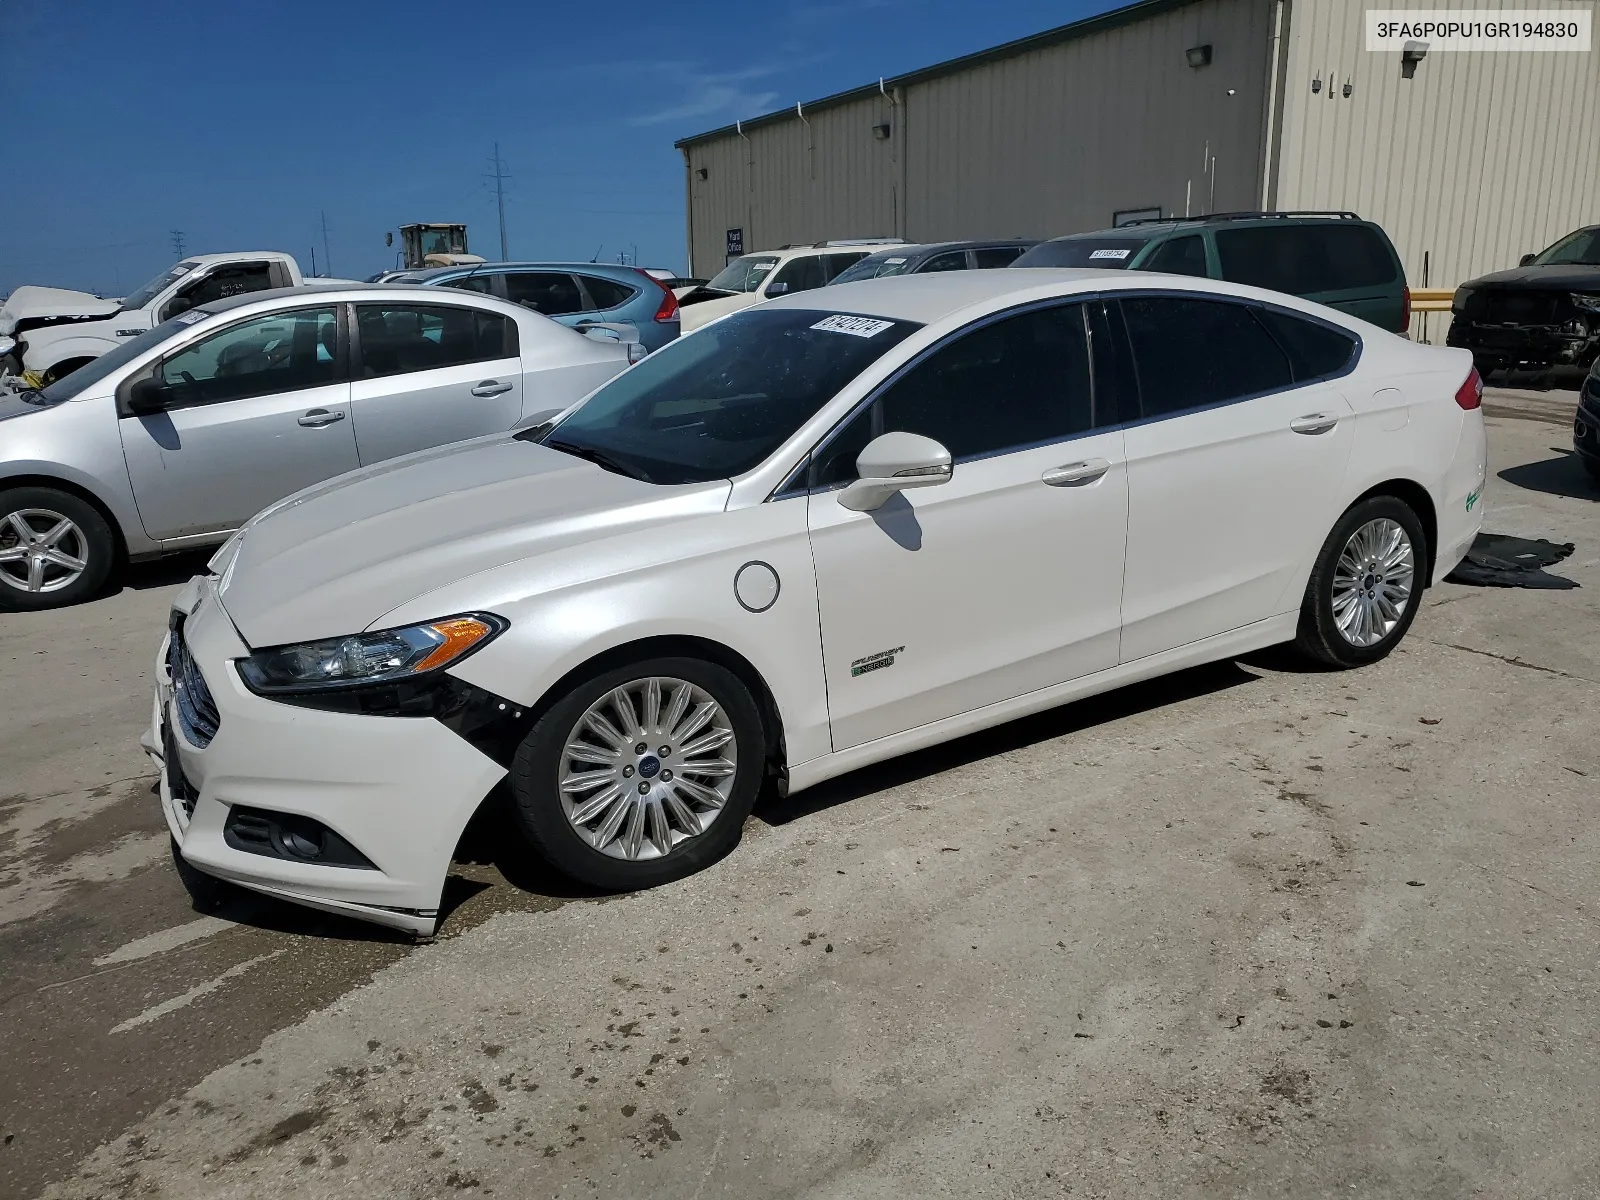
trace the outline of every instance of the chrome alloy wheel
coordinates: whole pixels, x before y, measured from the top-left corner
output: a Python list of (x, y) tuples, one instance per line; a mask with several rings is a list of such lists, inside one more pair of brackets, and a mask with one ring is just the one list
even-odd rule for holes
[(89, 545), (84, 533), (75, 522), (59, 513), (43, 508), (24, 508), (13, 511), (0, 520), (0, 581), (20, 591), (31, 593), (57, 592), (77, 581), (88, 567)]
[(1340, 554), (1332, 579), (1332, 611), (1341, 635), (1352, 645), (1363, 648), (1377, 644), (1393, 631), (1402, 618), (1414, 588), (1415, 558), (1412, 544), (1403, 527), (1391, 518), (1379, 518), (1355, 529)]
[(737, 745), (732, 723), (720, 704), (703, 688), (678, 678), (652, 677), (630, 681), (599, 698), (582, 715), (567, 736), (561, 758), (559, 788), (561, 803), (569, 823), (586, 844), (612, 858), (642, 860), (664, 857), (679, 843), (703, 833), (717, 818), (730, 797), (737, 771)]

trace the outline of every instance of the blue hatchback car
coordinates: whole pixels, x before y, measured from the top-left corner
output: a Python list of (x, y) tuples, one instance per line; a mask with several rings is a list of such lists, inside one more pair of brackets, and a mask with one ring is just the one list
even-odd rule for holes
[(515, 302), (581, 331), (597, 324), (626, 324), (634, 327), (647, 350), (653, 351), (679, 336), (678, 300), (667, 286), (638, 268), (598, 263), (483, 263), (411, 271), (402, 282), (425, 286), (439, 286), (478, 291)]

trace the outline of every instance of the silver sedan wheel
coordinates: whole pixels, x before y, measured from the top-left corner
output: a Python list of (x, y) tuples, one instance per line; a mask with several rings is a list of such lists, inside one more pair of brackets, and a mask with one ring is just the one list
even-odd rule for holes
[(89, 547), (84, 533), (71, 519), (49, 509), (25, 508), (13, 511), (0, 520), (0, 582), (26, 593), (48, 593), (58, 591), (76, 582), (88, 567)]
[(1332, 580), (1332, 611), (1341, 635), (1351, 644), (1364, 649), (1384, 640), (1400, 623), (1414, 588), (1415, 566), (1413, 545), (1403, 526), (1390, 518), (1380, 518), (1362, 525), (1353, 532), (1340, 555)]
[(630, 681), (594, 701), (568, 733), (561, 758), (559, 793), (565, 815), (576, 833), (591, 847), (611, 857), (633, 861), (664, 857), (679, 844), (703, 833), (716, 821), (728, 801), (737, 771), (737, 742), (728, 714), (705, 689), (677, 678), (651, 677)]

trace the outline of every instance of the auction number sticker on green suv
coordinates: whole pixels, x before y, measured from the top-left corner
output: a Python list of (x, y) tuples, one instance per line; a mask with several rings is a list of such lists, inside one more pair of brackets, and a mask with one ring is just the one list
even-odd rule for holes
[(858, 316), (835, 314), (827, 317), (810, 327), (816, 330), (837, 332), (865, 338), (870, 338), (893, 326), (894, 322)]

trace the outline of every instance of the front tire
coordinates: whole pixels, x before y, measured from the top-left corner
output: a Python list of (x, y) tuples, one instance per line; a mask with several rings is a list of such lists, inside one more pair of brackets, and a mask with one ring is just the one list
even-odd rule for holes
[(736, 845), (764, 778), (766, 741), (759, 708), (745, 684), (727, 668), (694, 658), (657, 658), (605, 671), (577, 685), (541, 716), (518, 749), (510, 776), (519, 826), (542, 857), (563, 874), (594, 887), (615, 891), (647, 888), (687, 876), (717, 861)]
[(1295, 646), (1302, 653), (1323, 663), (1342, 668), (1364, 666), (1386, 657), (1405, 635), (1420, 604), (1428, 558), (1425, 534), (1413, 508), (1394, 496), (1376, 496), (1355, 504), (1342, 516), (1324, 543), (1307, 584)]
[(67, 606), (87, 600), (101, 589), (112, 569), (116, 544), (108, 523), (96, 508), (77, 496), (49, 487), (22, 487), (0, 491), (0, 610), (25, 611)]

